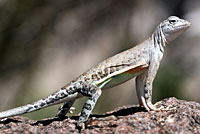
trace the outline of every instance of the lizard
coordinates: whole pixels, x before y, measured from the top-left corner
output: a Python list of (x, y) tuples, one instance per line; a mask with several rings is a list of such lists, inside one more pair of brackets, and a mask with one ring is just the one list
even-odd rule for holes
[(0, 119), (17, 115), (19, 115), (38, 110), (55, 104), (64, 103), (59, 109), (56, 117), (62, 118), (70, 111), (70, 107), (72, 106), (76, 99), (83, 97), (88, 97), (88, 98), (83, 107), (81, 113), (77, 122), (77, 126), (84, 128), (85, 124), (89, 117), (97, 101), (101, 94), (103, 89), (107, 89), (120, 84), (129, 80), (136, 76), (136, 91), (138, 99), (140, 106), (142, 106), (148, 111), (159, 111), (160, 109), (156, 108), (152, 103), (152, 88), (154, 79), (156, 76), (160, 63), (162, 59), (165, 47), (173, 40), (190, 27), (191, 23), (178, 17), (174, 16), (170, 16), (158, 25), (152, 35), (143, 42), (136, 46), (113, 56), (109, 58), (94, 66), (90, 69), (63, 87), (48, 96), (47, 97), (26, 105), (8, 110), (6, 111), (0, 112)]

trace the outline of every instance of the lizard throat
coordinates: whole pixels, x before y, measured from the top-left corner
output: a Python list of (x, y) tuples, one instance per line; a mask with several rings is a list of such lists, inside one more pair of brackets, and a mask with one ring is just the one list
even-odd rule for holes
[(159, 47), (160, 51), (163, 52), (164, 52), (164, 49), (167, 43), (167, 41), (164, 35), (161, 27), (159, 26), (158, 26), (155, 31), (152, 35), (151, 39), (152, 37), (152, 41), (154, 45), (154, 47)]

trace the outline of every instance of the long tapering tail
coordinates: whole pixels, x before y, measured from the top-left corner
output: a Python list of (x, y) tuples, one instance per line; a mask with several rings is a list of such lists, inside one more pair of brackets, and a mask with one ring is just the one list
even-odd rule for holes
[(45, 98), (32, 103), (33, 104), (28, 104), (23, 106), (11, 109), (6, 111), (0, 112), (0, 119), (13, 116), (18, 115), (20, 115), (26, 113), (32, 112), (46, 107), (57, 104), (67, 101), (77, 98), (78, 94), (77, 92), (70, 92), (70, 94), (67, 92), (66, 87), (64, 90), (63, 88)]

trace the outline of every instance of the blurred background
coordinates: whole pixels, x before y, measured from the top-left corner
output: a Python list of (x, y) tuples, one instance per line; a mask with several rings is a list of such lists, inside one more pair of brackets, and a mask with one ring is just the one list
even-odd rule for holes
[[(156, 26), (163, 20), (172, 15), (175, 15), (190, 21), (193, 26), (169, 45), (166, 48), (164, 57), (157, 76), (154, 82), (153, 99), (154, 103), (165, 98), (173, 96), (180, 99), (200, 102), (200, 81), (200, 43), (200, 0), (194, 0), (122, 0), (41, 0), (0, 0), (0, 111), (29, 103), (46, 96), (63, 86), (97, 63), (124, 50), (128, 49), (143, 41), (150, 36)], [(112, 110), (117, 107), (129, 104), (138, 104), (135, 89), (135, 80), (133, 79), (125, 83), (109, 90), (105, 90), (99, 100), (93, 112), (100, 114), (107, 111)], [(24, 115), (32, 119), (40, 119), (55, 116), (59, 105)], [(79, 113), (86, 99), (80, 99), (75, 104), (76, 109), (75, 114)]]

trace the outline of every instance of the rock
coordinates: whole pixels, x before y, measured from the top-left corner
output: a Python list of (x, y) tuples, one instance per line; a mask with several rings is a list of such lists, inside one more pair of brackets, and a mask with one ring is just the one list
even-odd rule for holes
[(72, 118), (58, 119), (54, 118), (37, 121), (30, 120), (24, 117), (17, 116), (15, 117), (5, 119), (0, 122), (0, 133), (12, 134), (23, 133), (30, 134), (28, 133), (39, 134), (48, 133), (53, 134), (57, 133), (61, 134), (72, 133), (81, 133), (85, 134), (92, 133), (90, 134), (96, 133), (94, 134), (102, 133), (100, 134), (107, 133), (114, 133), (118, 134), (123, 133), (146, 134), (195, 134), (200, 133), (200, 104), (195, 102), (190, 102), (182, 100), (179, 100), (175, 98), (168, 98), (170, 99), (165, 99), (161, 101), (156, 104), (157, 107), (162, 107), (167, 110), (162, 111), (158, 112), (152, 111), (148, 112), (143, 108), (134, 105), (124, 106), (113, 111), (106, 113), (102, 115), (95, 115), (94, 113), (86, 124), (86, 129), (80, 130), (76, 128), (76, 121), (78, 118), (78, 116), (70, 117)]

